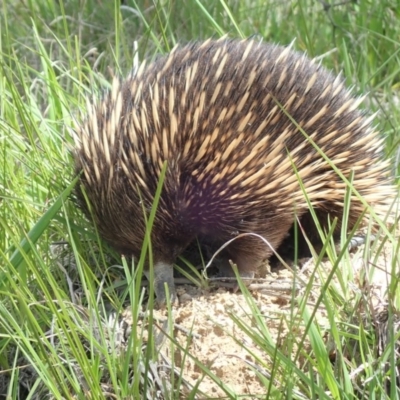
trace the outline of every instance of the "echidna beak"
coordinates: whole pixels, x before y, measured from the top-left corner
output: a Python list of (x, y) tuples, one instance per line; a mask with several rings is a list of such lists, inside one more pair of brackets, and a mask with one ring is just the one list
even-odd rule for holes
[(148, 280), (150, 285), (153, 285), (154, 290), (156, 297), (158, 305), (162, 307), (166, 305), (167, 296), (166, 292), (165, 283), (168, 287), (168, 292), (172, 303), (176, 296), (175, 289), (173, 271), (173, 265), (163, 262), (158, 262), (154, 264), (153, 271), (153, 283), (151, 280), (151, 275), (150, 270), (145, 270), (144, 272)]

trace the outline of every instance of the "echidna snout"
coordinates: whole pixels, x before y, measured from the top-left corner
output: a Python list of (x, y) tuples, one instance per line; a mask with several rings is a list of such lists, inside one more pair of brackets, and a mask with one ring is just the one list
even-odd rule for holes
[[(352, 186), (372, 206), (378, 215), (383, 215), (394, 195), (388, 172), (388, 162), (382, 160), (382, 141), (371, 126), (371, 120), (358, 109), (361, 99), (353, 97), (344, 86), (342, 80), (293, 50), (252, 40), (237, 40), (219, 39), (179, 46), (169, 54), (148, 65), (144, 64), (124, 80), (115, 79), (111, 90), (100, 99), (90, 102), (86, 119), (76, 130), (75, 171), (82, 172), (81, 183), (90, 202), (92, 216), (102, 237), (121, 253), (139, 258), (146, 230), (146, 214), (151, 209), (163, 164), (167, 161), (167, 170), (151, 235), (156, 294), (159, 302), (165, 301), (164, 282), (174, 291), (172, 266), (177, 256), (197, 237), (218, 247), (241, 233), (255, 233), (264, 237), (274, 249), (278, 248), (292, 226), (296, 216), (304, 221), (310, 238), (320, 238), (312, 224), (306, 223), (309, 212), (303, 189), (320, 217), (321, 226), (328, 227), (328, 218), (337, 218), (339, 231), (347, 185), (312, 143), (317, 145), (346, 178), (352, 177)], [(241, 275), (251, 276), (260, 264), (271, 256), (272, 250), (253, 235), (235, 240), (225, 251), (225, 256), (236, 263)], [(352, 192), (348, 228), (352, 228), (365, 207), (356, 194)], [(83, 194), (78, 190), (82, 208), (89, 214)]]

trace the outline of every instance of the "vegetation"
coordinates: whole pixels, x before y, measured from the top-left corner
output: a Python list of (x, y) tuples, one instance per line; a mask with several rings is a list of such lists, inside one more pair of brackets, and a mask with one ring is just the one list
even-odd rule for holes
[[(151, 328), (157, 325), (150, 306), (143, 305), (143, 292), (140, 285), (140, 268), (132, 268), (131, 261), (120, 258), (100, 242), (94, 230), (78, 210), (71, 193), (76, 182), (69, 151), (72, 143), (69, 130), (85, 105), (85, 98), (109, 87), (112, 75), (128, 73), (135, 60), (150, 59), (171, 49), (176, 43), (228, 34), (234, 37), (259, 36), (267, 41), (288, 44), (295, 40), (294, 47), (309, 54), (337, 73), (341, 71), (356, 94), (367, 94), (366, 106), (376, 114), (376, 123), (385, 139), (387, 155), (393, 160), (393, 177), (399, 174), (400, 107), (398, 94), (400, 81), (400, 4), (398, 0), (368, 0), (331, 2), (304, 0), (186, 0), (121, 1), (77, 0), (14, 0), (0, 2), (0, 396), (9, 399), (84, 399), (197, 398), (201, 391), (195, 386), (182, 393), (185, 377), (171, 365), (166, 369), (159, 366), (158, 339)], [(353, 290), (353, 267), (347, 251), (336, 252), (328, 237), (326, 246), (332, 266), (332, 273), (321, 276), (323, 290), (312, 308), (308, 303), (313, 281), (308, 282), (302, 298), (291, 297), (297, 311), (288, 327), (304, 326), (303, 336), (288, 335), (284, 348), (278, 346), (269, 333), (268, 324), (250, 295), (246, 297), (256, 325), (233, 316), (235, 323), (266, 354), (255, 369), (265, 387), (264, 399), (297, 399), (400, 399), (398, 354), (400, 301), (398, 280), (399, 245), (394, 233), (386, 231), (386, 241), (368, 245), (359, 256), (366, 266), (374, 267), (385, 252), (389, 272), (386, 292), (378, 310), (372, 300), (373, 291), (359, 283), (359, 289)], [(240, 398), (213, 373), (209, 366), (199, 365), (199, 369), (219, 385), (228, 399)], [(133, 327), (127, 334), (118, 317), (129, 303)], [(328, 316), (328, 328), (319, 326), (314, 318), (317, 307), (324, 307)], [(162, 328), (173, 337), (171, 315)], [(367, 268), (364, 282), (371, 282), (373, 269)], [(123, 350), (117, 346), (119, 335), (125, 335)], [(320, 260), (317, 256), (315, 275), (321, 270)], [(190, 358), (190, 351), (180, 348), (184, 358)], [(170, 340), (172, 355), (179, 344)], [(307, 350), (300, 345), (306, 341), (311, 344)]]

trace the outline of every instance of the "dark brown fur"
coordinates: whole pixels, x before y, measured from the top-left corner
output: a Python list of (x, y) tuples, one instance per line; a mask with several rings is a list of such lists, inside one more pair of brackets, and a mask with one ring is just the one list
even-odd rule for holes
[[(197, 236), (220, 245), (241, 233), (252, 232), (264, 236), (276, 250), (293, 224), (295, 215), (300, 217), (308, 214), (308, 207), (299, 182), (300, 178), (312, 203), (321, 217), (321, 224), (326, 225), (328, 217), (341, 219), (346, 185), (310, 142), (315, 142), (347, 179), (354, 173), (354, 189), (382, 215), (394, 193), (388, 177), (388, 162), (381, 161), (382, 145), (378, 135), (358, 107), (361, 100), (351, 96), (341, 80), (300, 54), (289, 49), (251, 40), (221, 40), (200, 42), (177, 48), (170, 54), (146, 66), (122, 81), (115, 80), (112, 90), (100, 101), (88, 105), (88, 118), (76, 131), (76, 171), (83, 171), (81, 182), (90, 201), (95, 222), (103, 238), (123, 254), (139, 257), (146, 228), (142, 211), (151, 209), (162, 166), (166, 160), (168, 168), (151, 236), (155, 267), (157, 296), (163, 301), (163, 281), (167, 282), (173, 292), (172, 265), (177, 257)], [(227, 250), (227, 256), (237, 264), (242, 276), (251, 276), (262, 261), (270, 257), (272, 250), (256, 237), (245, 237), (234, 242)], [(364, 205), (353, 192), (349, 225), (350, 229), (364, 210)], [(309, 231), (310, 237), (317, 237), (315, 231)], [(307, 140), (299, 125), (312, 140)]]

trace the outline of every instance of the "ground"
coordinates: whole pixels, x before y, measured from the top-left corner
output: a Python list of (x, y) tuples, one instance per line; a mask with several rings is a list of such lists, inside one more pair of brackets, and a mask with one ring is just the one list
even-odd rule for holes
[[(267, 392), (266, 380), (270, 381), (272, 370), (274, 386), (283, 391), (285, 383), (280, 380), (266, 349), (270, 344), (272, 349), (278, 348), (283, 355), (293, 359), (298, 349), (303, 349), (296, 355), (296, 366), (307, 369), (307, 355), (312, 353), (299, 307), (303, 299), (307, 299), (307, 308), (312, 311), (316, 309), (314, 320), (319, 326), (329, 357), (334, 353), (334, 348), (330, 349), (329, 331), (330, 327), (326, 309), (320, 299), (322, 288), (332, 270), (332, 265), (325, 259), (316, 270), (314, 259), (300, 259), (297, 266), (276, 266), (271, 270), (262, 272), (260, 279), (251, 283), (247, 287), (250, 295), (243, 294), (232, 282), (213, 281), (207, 289), (190, 284), (181, 284), (182, 279), (178, 279), (177, 290), (178, 299), (172, 308), (173, 329), (168, 329), (167, 310), (154, 310), (156, 346), (159, 350), (158, 366), (153, 371), (153, 380), (159, 388), (163, 377), (170, 382), (171, 368), (175, 368), (177, 378), (182, 375), (183, 379), (179, 387), (181, 399), (185, 399), (194, 386), (198, 388), (198, 398), (226, 398), (227, 390), (248, 399), (264, 396)], [(363, 256), (364, 250), (363, 245), (350, 255), (345, 269), (341, 263), (329, 284), (340, 288), (339, 276), (350, 272), (347, 295), (353, 300), (357, 293), (366, 293), (370, 305), (381, 316), (387, 315), (387, 290), (390, 279), (391, 257), (391, 246), (387, 244), (376, 261)], [(105, 332), (112, 327), (116, 332), (109, 347), (125, 352), (132, 326), (132, 316), (129, 306), (121, 313), (104, 319), (109, 325), (104, 327)], [(35, 370), (29, 367), (27, 359), (22, 357), (19, 362), (21, 368), (21, 392), (27, 393), (26, 388), (31, 388), (37, 377)], [(0, 374), (0, 397), (8, 391), (8, 374)], [(383, 350), (388, 340), (384, 319), (382, 325), (376, 328), (380, 333)], [(33, 399), (53, 398), (50, 394), (43, 397), (48, 389), (43, 387)], [(202, 365), (206, 366), (214, 376), (214, 380), (205, 374)], [(112, 392), (111, 382), (105, 380), (102, 385)], [(170, 333), (176, 343), (173, 347), (167, 337)], [(158, 390), (158, 395), (151, 398), (164, 399), (162, 391)], [(357, 317), (362, 318), (363, 310), (359, 308)], [(75, 280), (74, 285), (79, 289), (79, 281)], [(64, 346), (57, 346), (61, 351), (65, 351)], [(28, 398), (21, 395), (18, 400)], [(115, 324), (115, 317), (121, 323)], [(141, 317), (138, 324), (144, 324)], [(113, 395), (104, 398), (115, 399)], [(72, 267), (69, 258), (67, 264)], [(79, 363), (76, 367), (79, 375)], [(160, 334), (160, 330), (168, 334)]]
[[(307, 339), (303, 342), (304, 324), (297, 312), (299, 301), (304, 296), (309, 280), (313, 280), (312, 288), (307, 300), (307, 305), (312, 311), (320, 296), (322, 283), (332, 270), (331, 264), (326, 260), (320, 265), (319, 270), (325, 272), (321, 275), (315, 274), (315, 264), (313, 259), (302, 259), (297, 269), (282, 267), (276, 268), (263, 279), (250, 285), (251, 300), (239, 291), (230, 290), (224, 287), (212, 290), (204, 290), (191, 285), (182, 285), (177, 288), (179, 303), (173, 307), (173, 319), (175, 323), (174, 338), (183, 348), (188, 350), (193, 357), (184, 357), (183, 352), (174, 347), (175, 354), (171, 355), (169, 342), (161, 348), (166, 359), (173, 359), (176, 367), (183, 368), (185, 380), (193, 386), (197, 385), (202, 392), (206, 394), (205, 398), (218, 398), (226, 396), (221, 388), (221, 384), (204, 375), (202, 369), (198, 366), (198, 362), (208, 367), (210, 371), (235, 393), (247, 396), (265, 395), (267, 389), (258, 374), (269, 378), (271, 360), (257, 342), (241, 329), (232, 317), (237, 318), (247, 324), (249, 329), (259, 335), (260, 341), (266, 338), (257, 328), (258, 320), (254, 320), (254, 313), (251, 309), (254, 305), (258, 308), (260, 317), (267, 327), (272, 343), (276, 343), (284, 354), (288, 342), (288, 335), (292, 336), (294, 346), (291, 350), (293, 354), (300, 344), (306, 352), (310, 349)], [(387, 246), (375, 265), (373, 278), (368, 272), (373, 265), (366, 265), (362, 247), (350, 255), (350, 260), (353, 270), (353, 279), (349, 282), (351, 294), (365, 290), (371, 295), (373, 306), (379, 309), (385, 303), (386, 291), (389, 280), (390, 266), (389, 246)], [(315, 318), (321, 330), (325, 332), (326, 346), (329, 347), (329, 322), (325, 308), (319, 303)], [(155, 315), (161, 322), (166, 320), (165, 311), (156, 311)], [(304, 359), (301, 355), (296, 363), (301, 366)], [(338, 285), (338, 281), (335, 275), (331, 284)], [(129, 309), (124, 314), (129, 317)], [(334, 350), (327, 348), (328, 353)]]

